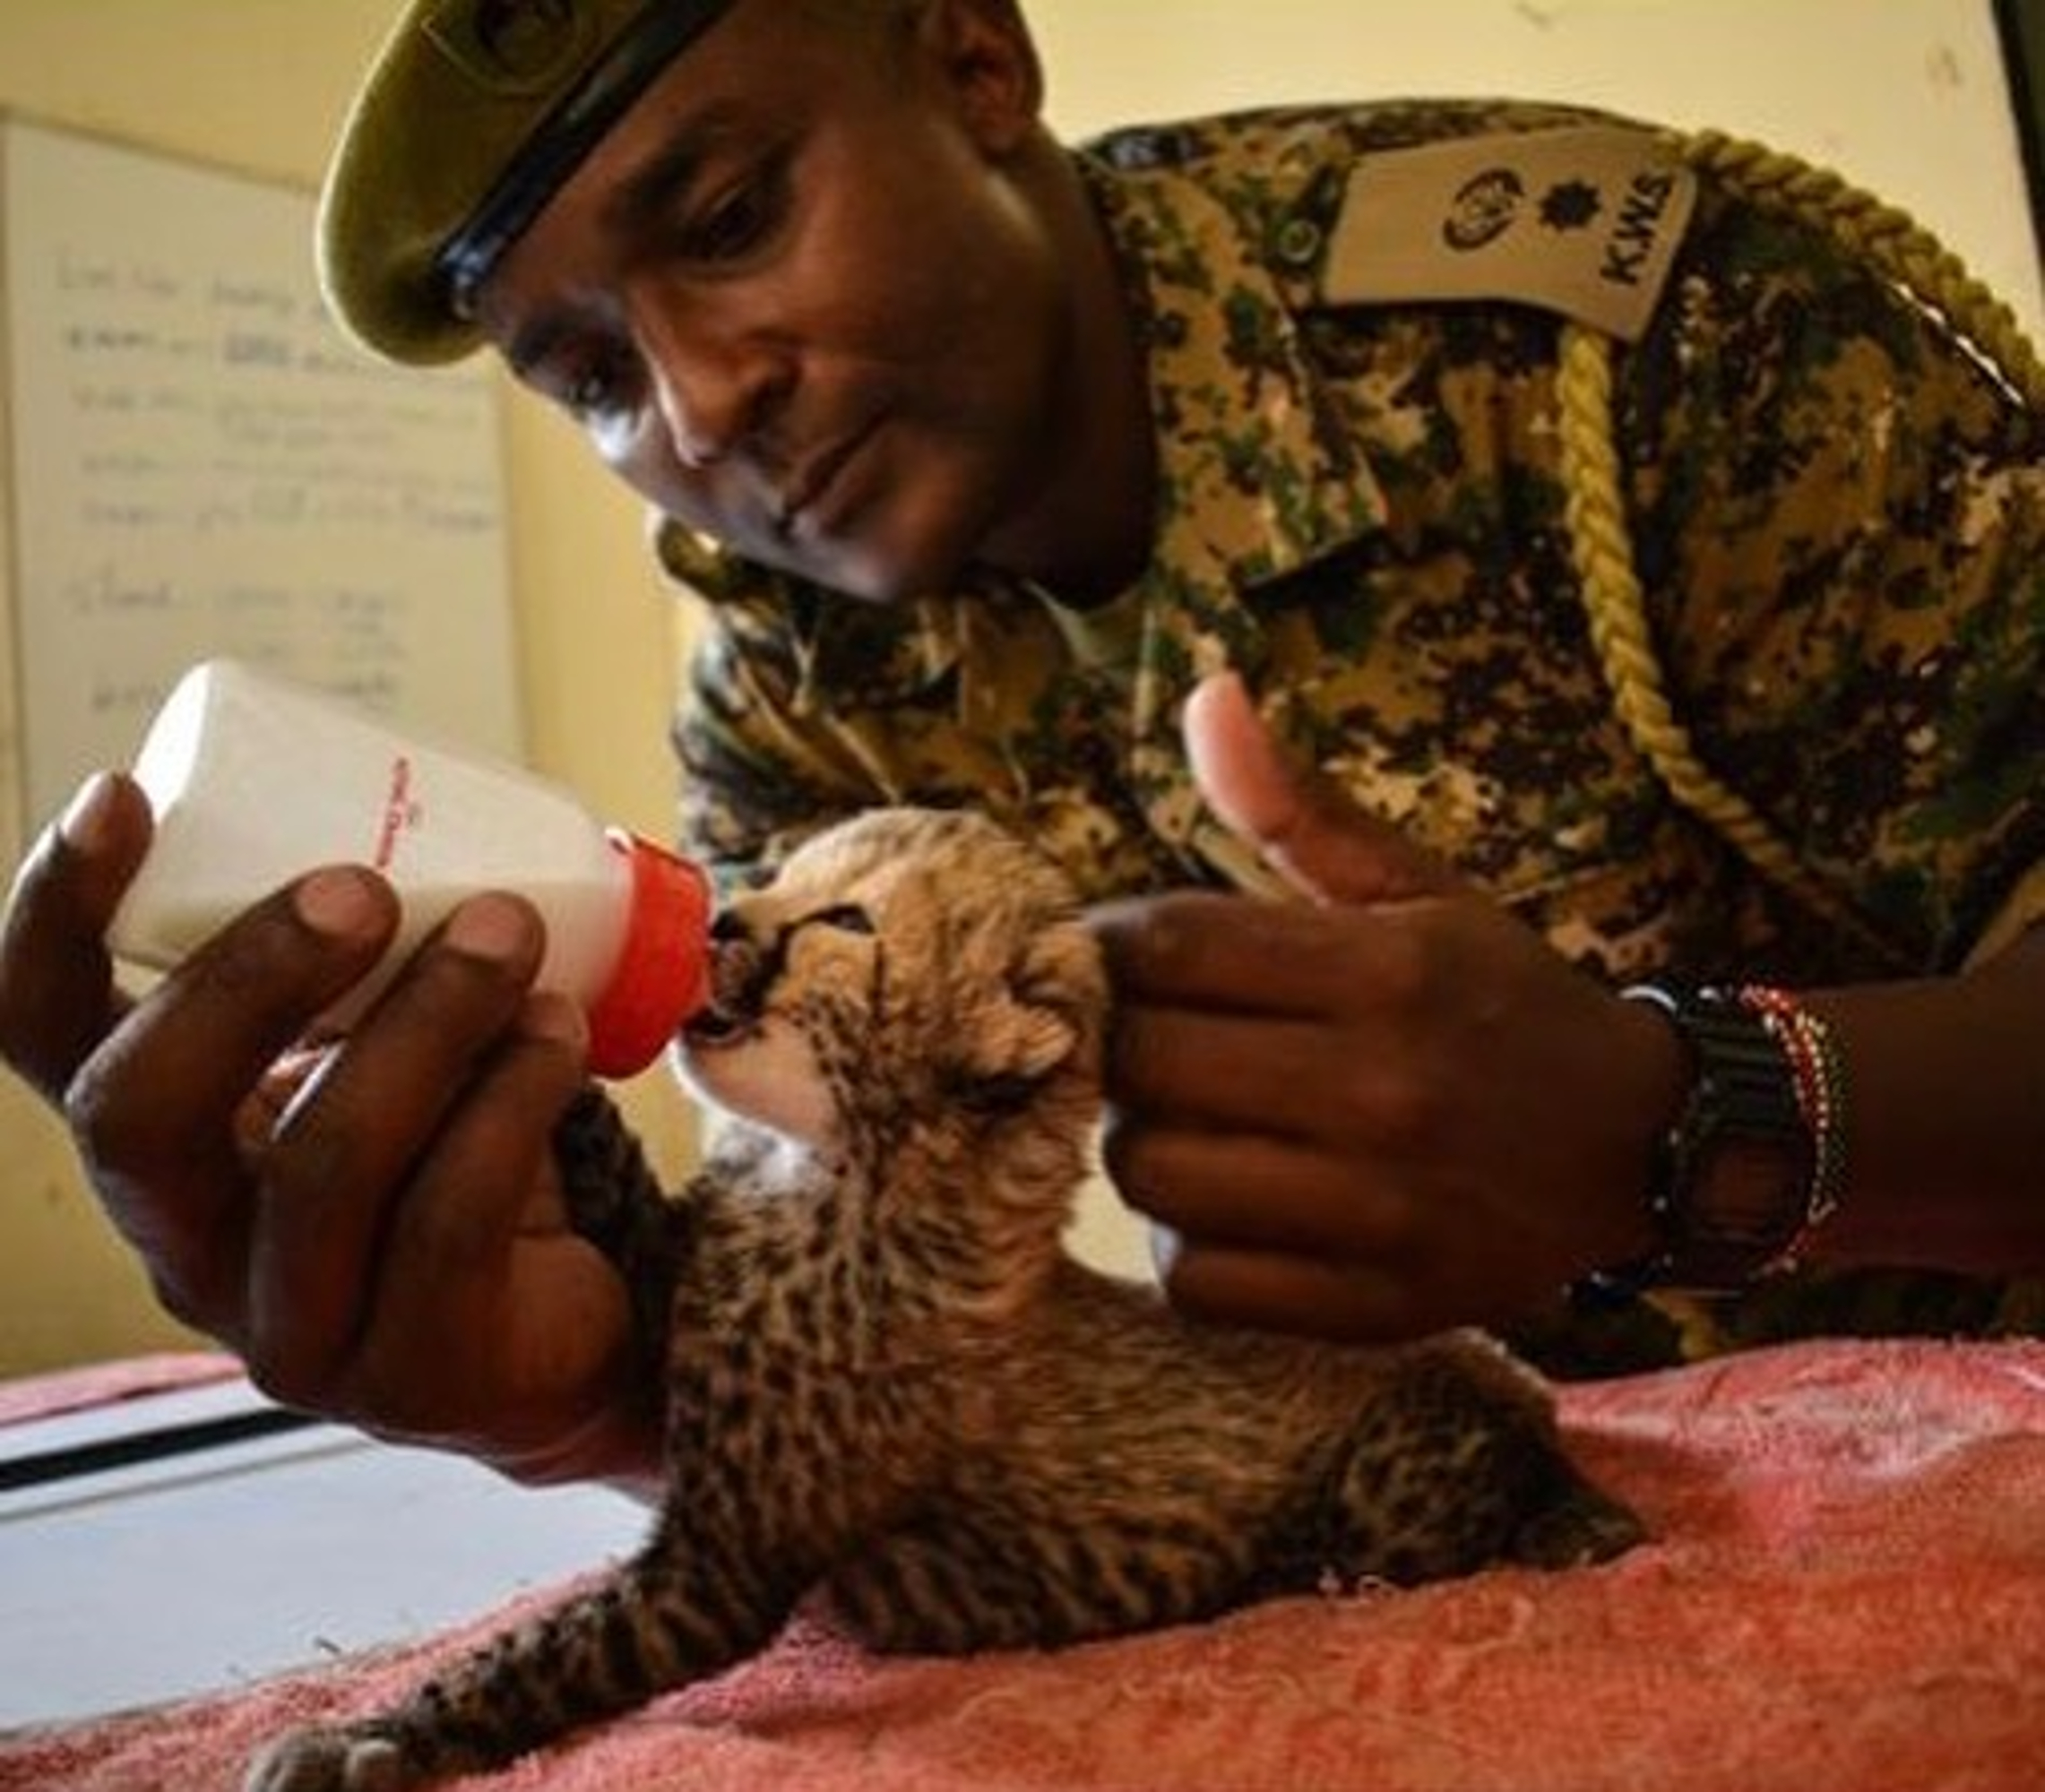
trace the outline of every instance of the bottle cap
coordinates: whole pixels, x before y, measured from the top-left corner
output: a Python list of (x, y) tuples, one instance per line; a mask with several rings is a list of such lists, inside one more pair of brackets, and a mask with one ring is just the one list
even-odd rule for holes
[(641, 838), (613, 830), (608, 836), (613, 848), (626, 858), (631, 873), (630, 905), (620, 955), (605, 987), (589, 1006), (590, 1066), (598, 1075), (613, 1078), (633, 1075), (653, 1062), (686, 1021), (703, 1006), (709, 998), (708, 930), (712, 901), (708, 881), (699, 867)]

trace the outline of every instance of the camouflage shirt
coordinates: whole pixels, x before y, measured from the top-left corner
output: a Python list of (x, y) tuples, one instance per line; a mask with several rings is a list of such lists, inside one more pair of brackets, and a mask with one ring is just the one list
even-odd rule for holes
[[(1574, 960), (1618, 979), (1653, 972), (1803, 983), (1946, 971), (2045, 906), (2045, 479), (2039, 420), (1939, 318), (1843, 250), (1832, 233), (1702, 177), (1652, 312), (1612, 357), (1618, 476), (1666, 694), (1702, 760), (1755, 808), (1859, 929), (1815, 916), (1672, 798), (1615, 715), (1570, 551), (1559, 449), (1557, 313), (1523, 301), (1353, 302), (1330, 275), (1358, 163), (1404, 146), (1583, 124), (1590, 114), (1512, 104), (1404, 103), (1259, 114), (1117, 133), (1077, 153), (1117, 250), (1146, 346), (1161, 474), (1154, 553), (1137, 582), (1107, 607), (1078, 612), (1025, 585), (990, 578), (945, 599), (892, 608), (846, 601), (704, 551), (677, 530), (661, 538), (669, 568), (709, 599), (707, 624), (677, 732), (686, 843), (729, 879), (751, 874), (835, 814), (879, 801), (977, 805), (1039, 840), (1097, 897), (1241, 876), (1241, 857), (1196, 802), (1177, 729), (1182, 702), (1201, 675), (1233, 666), (1295, 747), (1481, 883)], [(2045, 1319), (2045, 1291), (1914, 1275), (1793, 1279), (1688, 1321), (1690, 1350), (1814, 1330), (1967, 1331)], [(1665, 1301), (1533, 1341), (1553, 1367), (1631, 1366), (1673, 1354)], [(1590, 210), (1579, 192), (1542, 221), (1581, 222)]]
[(1403, 103), (1259, 114), (1117, 133), (1077, 152), (1118, 253), (1149, 354), (1161, 478), (1153, 557), (1135, 586), (1087, 612), (995, 577), (947, 599), (889, 608), (838, 599), (664, 533), (667, 564), (710, 603), (678, 729), (686, 844), (729, 877), (753, 872), (838, 813), (882, 801), (978, 805), (1042, 841), (1094, 896), (1226, 879), (1235, 866), (1190, 788), (1177, 719), (1199, 676), (1234, 666), (1295, 747), (1482, 883), (1573, 958), (1618, 978), (1666, 969), (1804, 982), (1954, 968), (2045, 857), (2045, 491), (2038, 422), (1929, 311), (1862, 268), (1823, 231), (1704, 182), (1658, 304), (1637, 342), (1615, 345), (1617, 449), (1667, 693), (1701, 755), (1790, 842), (1808, 872), (1868, 924), (1861, 941), (1802, 909), (1671, 798), (1615, 717), (1569, 551), (1557, 436), (1557, 315), (1525, 302), (1348, 302), (1328, 289), (1327, 253), (1359, 159), (1419, 142), (1579, 123), (1588, 115), (1535, 106)]

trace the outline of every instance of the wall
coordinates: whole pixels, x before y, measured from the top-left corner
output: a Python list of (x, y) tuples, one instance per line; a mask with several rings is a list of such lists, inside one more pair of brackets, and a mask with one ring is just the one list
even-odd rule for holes
[[(1679, 124), (1713, 124), (1825, 161), (1905, 205), (1938, 229), (2036, 327), (2045, 314), (1988, 0), (1027, 0), (1051, 66), (1053, 120), (1076, 133), (1126, 118), (1281, 99), (1398, 93), (1504, 92), (1580, 99)], [(0, 8), (0, 106), (309, 185), (358, 68), (384, 27), (395, 0), (7, 0)], [(568, 432), (532, 404), (506, 405), (523, 686), (532, 756), (623, 823), (666, 831), (671, 797), (663, 737), (673, 650), (671, 607), (645, 566), (637, 508), (590, 467)], [(81, 1187), (59, 1130), (11, 1084), (0, 1084), (0, 1150), (15, 1172), (0, 1193), (0, 1374), (174, 1340)], [(687, 1124), (671, 1092), (643, 1081), (633, 1100), (665, 1161), (686, 1153)], [(1142, 1254), (1133, 1227), (1097, 1194), (1083, 1232), (1091, 1254), (1121, 1262)]]
[(1930, 224), (2036, 332), (2045, 322), (2045, 304), (1990, 0), (1265, 0), (1250, 7), (1221, 0), (1030, 0), (1051, 74), (1051, 113), (1070, 132), (1168, 113), (1331, 97), (1499, 94), (1581, 101), (1684, 127), (1711, 127), (1754, 138), (1833, 168)]

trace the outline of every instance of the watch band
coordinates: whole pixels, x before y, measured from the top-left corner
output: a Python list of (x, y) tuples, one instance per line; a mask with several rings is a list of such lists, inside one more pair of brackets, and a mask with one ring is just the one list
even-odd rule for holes
[(1737, 990), (1641, 984), (1622, 993), (1661, 1009), (1681, 1038), (1690, 1063), (1690, 1081), (1679, 1114), (1660, 1143), (1649, 1199), (1661, 1242), (1645, 1261), (1597, 1279), (1608, 1288), (1660, 1287), (1702, 1292), (1735, 1292), (1784, 1264), (1818, 1217), (1820, 1154), (1796, 1064), (1782, 1028)]

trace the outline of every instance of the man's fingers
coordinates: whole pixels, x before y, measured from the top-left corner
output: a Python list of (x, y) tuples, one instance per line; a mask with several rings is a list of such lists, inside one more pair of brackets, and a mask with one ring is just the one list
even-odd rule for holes
[(0, 935), (0, 1056), (53, 1104), (59, 1104), (73, 1076), (115, 1022), (122, 1010), (102, 935), (148, 846), (151, 827), (147, 802), (131, 780), (103, 772), (82, 786), (59, 822), (45, 830), (18, 871)]
[(235, 1117), (280, 1053), (302, 1036), (309, 1022), (372, 967), (396, 923), (396, 901), (385, 884), (367, 871), (340, 867), (314, 874), (238, 917), (152, 990), (81, 1071), (69, 1093), (69, 1107), (82, 1146), (96, 1167), (118, 1173), (134, 1165), (145, 1172), (180, 1162), (192, 1148), (194, 1119), (219, 1123), (223, 1143), (231, 1137)]
[(1325, 779), (1290, 763), (1270, 736), (1239, 676), (1230, 671), (1205, 678), (1187, 700), (1183, 722), (1187, 754), (1196, 786), (1215, 814), (1302, 894), (1327, 903), (1368, 903), (1442, 893), (1455, 886), (1454, 874), (1395, 830), (1361, 809)]
[[(289, 1104), (260, 1165), (263, 1194), (256, 1208), (249, 1271), (250, 1329), (269, 1391), (297, 1403), (321, 1403), (358, 1343), (365, 1312), (402, 1213), (444, 1165), (448, 1115), (480, 1100), (479, 1076), (498, 1053), (520, 1011), (542, 949), (542, 930), (527, 904), (507, 896), (485, 895), (463, 905)], [(519, 1106), (515, 1124), (544, 1138), (547, 1121)]]
[(1406, 1279), (1390, 1269), (1357, 1262), (1328, 1262), (1281, 1253), (1213, 1245), (1166, 1232), (1152, 1237), (1152, 1252), (1160, 1282), (1175, 1308), (1200, 1320), (1346, 1342), (1382, 1342), (1406, 1338), (1433, 1327), (1437, 1317), (1419, 1305)]
[[(1340, 910), (1301, 903), (1249, 902), (1215, 892), (1180, 891), (1156, 897), (1123, 899), (1090, 910), (1089, 922), (1108, 954), (1122, 1008), (1142, 1002), (1175, 1010), (1203, 1008), (1245, 1016), (1327, 1017), (1338, 1003), (1353, 1005), (1349, 991), (1404, 989), (1411, 973), (1411, 950), (1402, 930), (1390, 926), (1360, 935)], [(1232, 1065), (1217, 1064), (1221, 1074), (1235, 1074)]]
[(1387, 1262), (1402, 1254), (1413, 1229), (1411, 1212), (1395, 1188), (1359, 1187), (1342, 1174), (1342, 1167), (1284, 1138), (1256, 1133), (1220, 1133), (1151, 1124), (1132, 1124), (1112, 1114), (1103, 1141), (1104, 1165), (1119, 1194), (1135, 1211), (1203, 1245), (1249, 1248), (1328, 1261), (1363, 1255)]
[[(576, 1250), (557, 1188), (546, 1184), (553, 1125), (582, 1084), (588, 1035), (579, 1012), (565, 996), (544, 995), (528, 1000), (517, 1026), (480, 1068), (467, 1097), (437, 1137), (432, 1159), (391, 1214), (366, 1326), (350, 1373), (382, 1427), (424, 1429), (431, 1414), (408, 1412), (407, 1378), (417, 1381), (410, 1340), (451, 1329), (479, 1340), (506, 1329), (505, 1305), (514, 1291), (518, 1252), (552, 1249), (553, 1298), (593, 1317), (617, 1307), (622, 1297), (614, 1271), (594, 1246)], [(563, 1351), (588, 1343), (590, 1334), (559, 1342)], [(506, 1410), (491, 1417), (509, 1426), (516, 1416)]]
[(145, 1259), (162, 1301), (189, 1323), (238, 1345), (246, 1334), (242, 1287), (255, 1171), (250, 1161), (251, 1102), (272, 1062), (317, 1013), (372, 965), (395, 917), (395, 900), (372, 874), (337, 872), (316, 874), (244, 914), (121, 1016), (55, 1090), (83, 1163), (109, 1219)]

